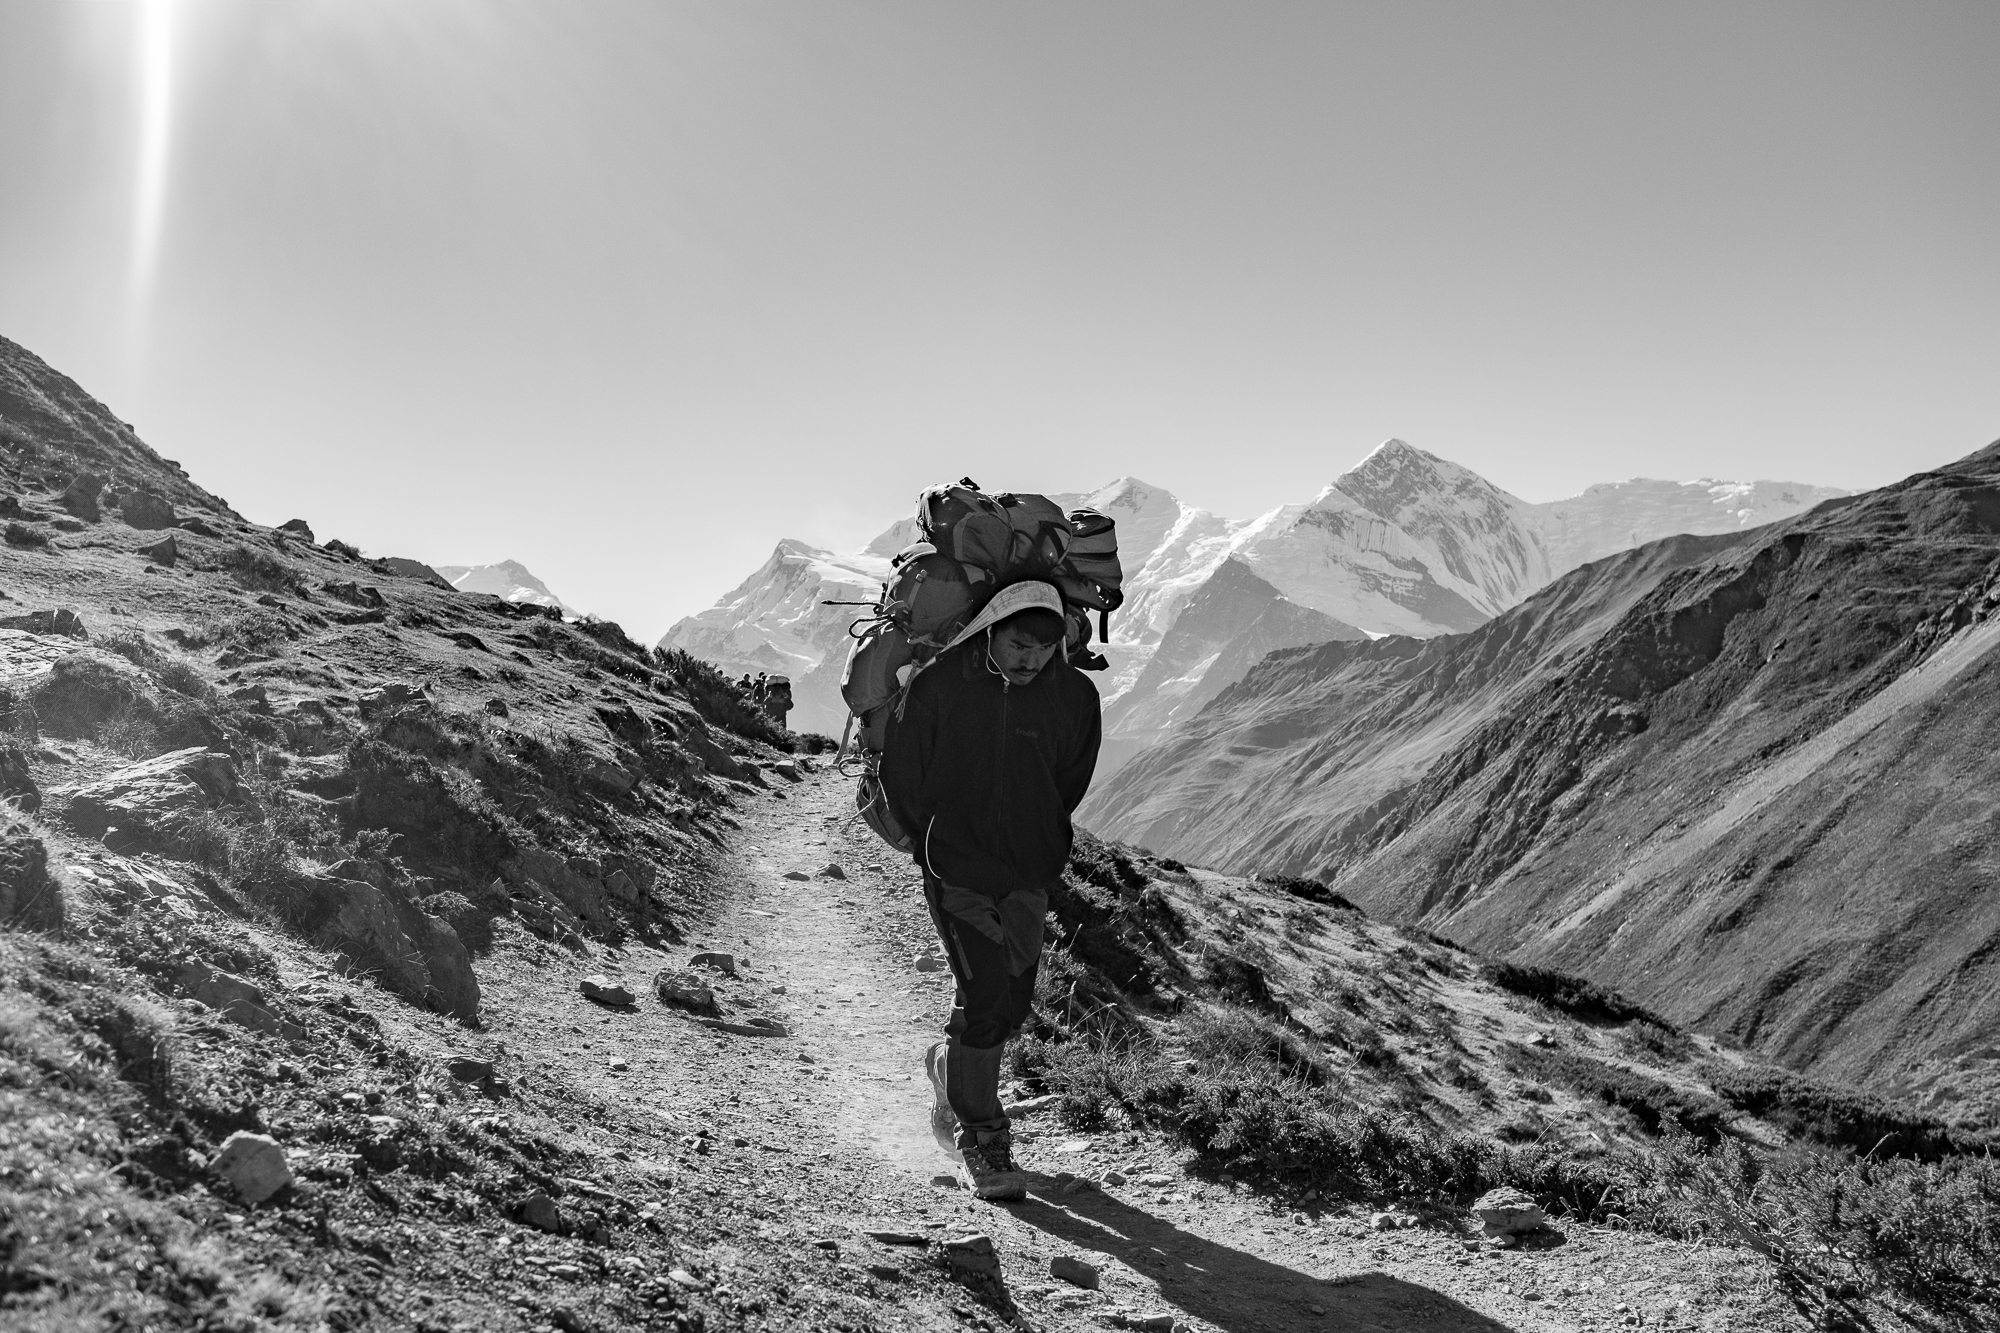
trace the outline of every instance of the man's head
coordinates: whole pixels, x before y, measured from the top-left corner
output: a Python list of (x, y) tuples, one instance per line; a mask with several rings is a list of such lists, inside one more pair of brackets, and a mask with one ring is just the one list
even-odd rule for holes
[(1036, 606), (1012, 615), (994, 625), (989, 631), (988, 656), (993, 666), (1012, 685), (1024, 685), (1032, 681), (1045, 667), (1062, 645), (1066, 636), (1066, 627), (1062, 615), (1045, 607)]

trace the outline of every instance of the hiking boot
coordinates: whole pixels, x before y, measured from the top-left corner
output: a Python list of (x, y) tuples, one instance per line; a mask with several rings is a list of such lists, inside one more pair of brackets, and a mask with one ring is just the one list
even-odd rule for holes
[(925, 1071), (933, 1092), (933, 1105), (931, 1109), (931, 1128), (935, 1141), (943, 1152), (954, 1161), (960, 1160), (960, 1153), (957, 1145), (958, 1121), (947, 1098), (945, 1067), (947, 1043), (941, 1041), (932, 1045), (927, 1052), (924, 1061)]
[(961, 1158), (968, 1185), (976, 1198), (991, 1201), (1017, 1201), (1026, 1197), (1027, 1179), (1012, 1157), (1010, 1135), (1004, 1130), (983, 1138), (982, 1142), (966, 1145), (961, 1150)]

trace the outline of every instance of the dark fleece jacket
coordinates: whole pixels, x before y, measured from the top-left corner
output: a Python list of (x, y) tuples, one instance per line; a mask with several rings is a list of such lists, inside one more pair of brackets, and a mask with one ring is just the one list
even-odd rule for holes
[(1060, 877), (1073, 844), (1071, 814), (1086, 794), (1096, 762), (1101, 734), (1100, 703), (1095, 686), (1074, 668), (1055, 660), (1027, 686), (1011, 686), (985, 663), (983, 636), (948, 653), (913, 681), (900, 716), (889, 725), (880, 773), (891, 810), (916, 841), (916, 859), (946, 883), (1002, 897), (1016, 888), (1046, 886)]

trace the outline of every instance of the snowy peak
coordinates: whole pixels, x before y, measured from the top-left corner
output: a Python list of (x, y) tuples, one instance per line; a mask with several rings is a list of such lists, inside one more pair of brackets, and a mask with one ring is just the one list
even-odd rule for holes
[(462, 592), (490, 594), (512, 603), (555, 607), (571, 614), (577, 614), (520, 562), (508, 559), (496, 563), (472, 566), (440, 565), (435, 567), (437, 573)]

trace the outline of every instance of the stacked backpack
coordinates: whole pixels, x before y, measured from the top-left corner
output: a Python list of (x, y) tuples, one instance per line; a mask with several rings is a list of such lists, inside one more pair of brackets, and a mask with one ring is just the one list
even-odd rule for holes
[(858, 805), (869, 825), (898, 851), (912, 851), (912, 838), (897, 825), (882, 797), (878, 772), (887, 726), (911, 682), (976, 615), (999, 587), (1026, 578), (1043, 578), (1061, 589), (1070, 631), (1065, 646), (1068, 662), (1084, 670), (1102, 670), (1107, 663), (1091, 649), (1090, 611), (1098, 612), (1098, 638), (1108, 638), (1108, 614), (1123, 602), (1114, 520), (1092, 509), (1064, 511), (1044, 496), (1028, 494), (987, 495), (970, 478), (926, 489), (918, 498), (916, 517), (924, 539), (898, 553), (873, 613), (849, 627), (854, 640), (841, 684), (850, 715), (840, 759), (861, 777)]

